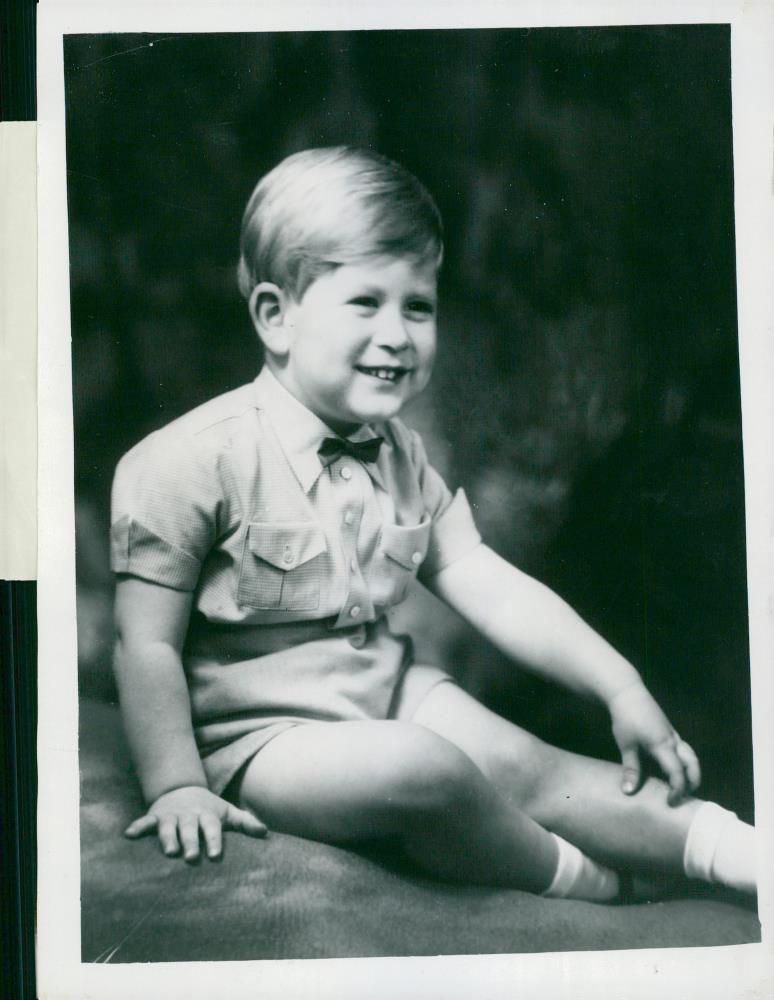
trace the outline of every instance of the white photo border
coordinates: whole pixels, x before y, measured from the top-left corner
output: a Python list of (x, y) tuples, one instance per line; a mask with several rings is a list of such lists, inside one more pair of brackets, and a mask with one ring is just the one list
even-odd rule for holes
[(480, 0), (475, 5), (454, 0), (349, 3), (293, 2), (188, 4), (183, 2), (93, 3), (41, 0), (38, 11), (39, 351), (39, 666), (38, 995), (49, 997), (284, 997), (467, 997), (636, 998), (765, 995), (774, 991), (774, 885), (771, 850), (760, 860), (763, 874), (759, 904), (763, 943), (720, 948), (409, 958), (180, 963), (108, 966), (80, 962), (80, 881), (73, 484), (73, 449), (64, 106), (63, 35), (71, 33), (252, 31), (448, 27), (470, 28), (689, 23), (731, 24), (737, 279), (745, 470), (756, 816), (762, 843), (774, 843), (774, 738), (769, 721), (774, 713), (774, 460), (774, 335), (774, 193), (772, 189), (772, 128), (774, 121), (774, 7), (770, 2), (637, 2), (503, 2)]

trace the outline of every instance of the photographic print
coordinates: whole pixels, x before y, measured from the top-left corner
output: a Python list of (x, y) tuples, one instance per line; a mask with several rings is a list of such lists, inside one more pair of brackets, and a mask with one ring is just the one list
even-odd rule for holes
[(759, 943), (738, 300), (730, 24), (668, 24), (231, 31), (66, 31), (62, 37), (72, 391), (80, 800), (80, 962), (111, 965), (635, 951)]

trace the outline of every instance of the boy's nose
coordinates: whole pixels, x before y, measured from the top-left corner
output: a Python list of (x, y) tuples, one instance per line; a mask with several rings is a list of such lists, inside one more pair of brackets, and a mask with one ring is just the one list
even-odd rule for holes
[(392, 351), (399, 351), (411, 346), (411, 338), (405, 320), (401, 314), (385, 313), (380, 322), (374, 339), (378, 345)]

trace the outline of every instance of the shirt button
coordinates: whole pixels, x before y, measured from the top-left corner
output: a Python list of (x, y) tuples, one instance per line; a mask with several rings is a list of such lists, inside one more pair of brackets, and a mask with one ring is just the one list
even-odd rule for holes
[(351, 511), (347, 511), (344, 515), (343, 521), (347, 525), (351, 525), (354, 520), (354, 515)]
[(349, 638), (350, 644), (355, 648), (361, 648), (365, 644), (366, 638), (365, 629), (360, 626)]
[(291, 564), (294, 560), (294, 556), (292, 550), (289, 548), (285, 548), (283, 555), (283, 560), (285, 564)]
[(353, 618), (357, 618), (361, 611), (360, 605), (355, 605), (351, 607), (349, 614)]
[(350, 569), (353, 573), (357, 572), (358, 565), (357, 564), (357, 560), (353, 559), (350, 562)]
[(412, 563), (417, 566), (422, 562), (422, 555), (420, 551), (416, 551), (412, 554), (411, 559)]
[(340, 474), (342, 478), (346, 481), (350, 480), (352, 476), (352, 470), (346, 466), (341, 469)]

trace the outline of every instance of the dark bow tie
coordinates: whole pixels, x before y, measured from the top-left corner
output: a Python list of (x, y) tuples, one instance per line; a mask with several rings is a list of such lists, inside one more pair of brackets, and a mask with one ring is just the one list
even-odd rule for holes
[(375, 437), (362, 442), (353, 442), (345, 439), (328, 437), (324, 439), (318, 451), (319, 458), (323, 466), (326, 467), (343, 456), (347, 455), (361, 462), (373, 463), (377, 459), (380, 447), (383, 441), (383, 437)]

